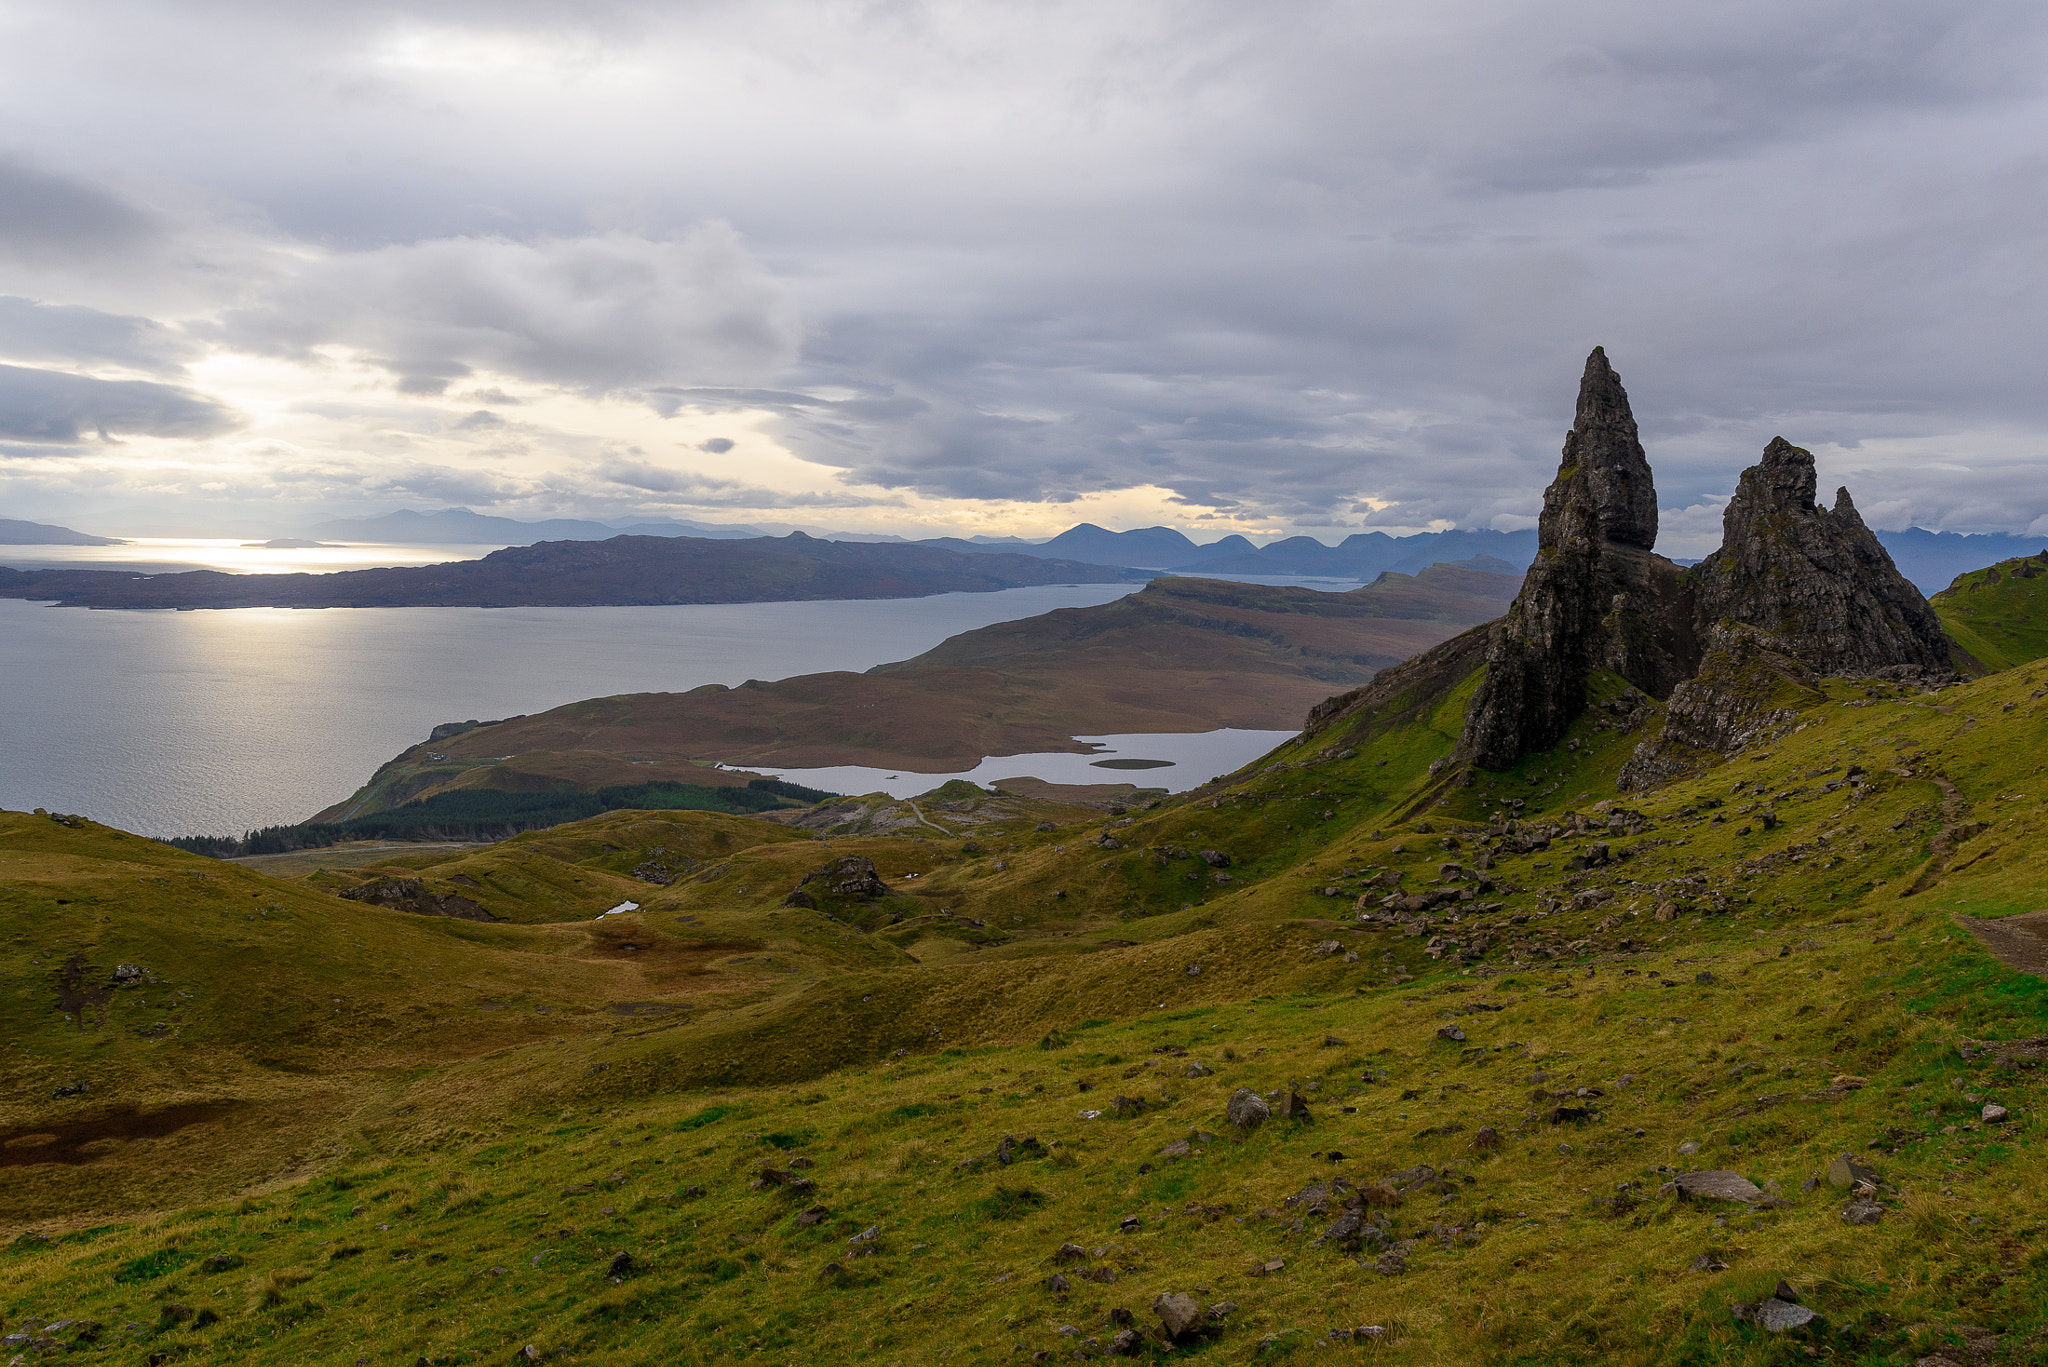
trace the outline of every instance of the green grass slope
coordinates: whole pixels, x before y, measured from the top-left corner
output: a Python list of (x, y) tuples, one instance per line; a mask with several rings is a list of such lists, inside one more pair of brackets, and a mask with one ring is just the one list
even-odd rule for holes
[(1951, 636), (1992, 670), (2008, 669), (2048, 656), (2048, 551), (2037, 555), (2015, 559), (1959, 576), (1949, 587), (1930, 600)]
[[(1612, 683), (1556, 750), (1466, 788), (1444, 767), (1469, 683), (1447, 647), (1441, 680), (1401, 692), (1398, 678), (1228, 782), (1182, 799), (1079, 819), (745, 845), (642, 897), (642, 911), (597, 922), (491, 925), (416, 917), (41, 818), (8, 817), (0, 852), (8, 918), (9, 1242), (0, 1253), (0, 1329), (86, 1319), (101, 1326), (72, 1356), (108, 1360), (505, 1362), (526, 1348), (578, 1362), (1007, 1362), (1105, 1351), (1125, 1310), (1144, 1328), (1158, 1292), (1235, 1304), (1206, 1340), (1142, 1353), (1230, 1362), (1368, 1352), (1390, 1361), (1508, 1363), (2035, 1362), (2048, 1352), (2041, 1082), (1970, 1043), (2048, 1035), (2048, 985), (1989, 956), (1958, 917), (2004, 923), (2048, 905), (2041, 666), (2018, 668), (1934, 693), (1830, 680), (1776, 740), (1653, 794), (1612, 800), (1612, 775), (1657, 714)], [(51, 1005), (52, 964), (89, 943), (93, 960), (167, 955), (194, 934), (174, 972), (221, 990), (290, 975), (373, 975), (400, 1030), (375, 1050), (316, 1033), (310, 989), (241, 1027), (304, 1036), (290, 1072), (216, 1039), (230, 1081), (193, 1099), (351, 1083), (358, 1108), (306, 1119), (290, 1161), (93, 1189), (90, 1177), (169, 1143), (137, 1136), (71, 1163), (23, 1162), (85, 1098), (48, 1099), (95, 1047), (153, 1086), (182, 1071), (186, 1039), (78, 1033)], [(622, 813), (485, 851), (419, 858), (423, 875), (464, 864), (508, 877), (537, 857), (593, 880), (652, 845)], [(869, 910), (784, 908), (802, 873), (850, 853), (874, 858), (892, 893)], [(1234, 1089), (1297, 1089), (1314, 1118), (1234, 1131), (1223, 1112)], [(1784, 1278), (1822, 1319), (1783, 1336), (1733, 1318)], [(1826, 1169), (1843, 1152), (1879, 1175), (1877, 1224), (1850, 1224)], [(1759, 1187), (1748, 1203), (1681, 1197), (1665, 1184), (1695, 1169), (1729, 1169)], [(1371, 1197), (1348, 1248), (1311, 1190), (1338, 1177)], [(559, 1003), (545, 1032), (481, 1008), (523, 990)], [(676, 812), (698, 841), (767, 824)], [(177, 1133), (226, 1146), (224, 1122), (201, 1118)], [(114, 928), (149, 924), (164, 946), (131, 949)], [(270, 928), (239, 905), (269, 899), (293, 919)], [(211, 957), (257, 934), (231, 977)], [(172, 903), (143, 877), (188, 878)], [(1038, 1141), (994, 1162), (1003, 1137)]]

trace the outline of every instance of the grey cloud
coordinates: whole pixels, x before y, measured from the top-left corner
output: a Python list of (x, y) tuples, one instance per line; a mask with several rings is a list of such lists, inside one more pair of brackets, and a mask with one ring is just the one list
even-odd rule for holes
[(736, 443), (730, 439), (721, 437), (709, 439), (699, 444), (698, 449), (714, 454), (723, 454), (733, 449)]
[(0, 354), (21, 362), (68, 363), (106, 363), (162, 374), (175, 373), (200, 350), (194, 341), (151, 319), (111, 314), (77, 305), (52, 305), (21, 297), (0, 295)]
[(781, 368), (793, 356), (798, 326), (783, 289), (750, 255), (731, 228), (712, 222), (674, 239), (657, 240), (620, 233), (524, 242), (501, 238), (441, 239), (327, 257), (280, 281), (265, 305), (229, 312), (218, 335), (227, 344), (298, 356), (321, 344), (340, 343), (370, 348), (397, 377), (400, 392), (433, 396), (479, 368), (599, 393), (665, 381), (753, 376)]
[(106, 440), (126, 434), (196, 439), (221, 435), (241, 425), (238, 417), (215, 400), (191, 390), (149, 381), (100, 379), (26, 367), (0, 365), (0, 437), (35, 443), (69, 445), (95, 435)]
[(36, 264), (77, 264), (133, 250), (155, 239), (162, 230), (156, 217), (97, 187), (0, 153), (0, 255)]

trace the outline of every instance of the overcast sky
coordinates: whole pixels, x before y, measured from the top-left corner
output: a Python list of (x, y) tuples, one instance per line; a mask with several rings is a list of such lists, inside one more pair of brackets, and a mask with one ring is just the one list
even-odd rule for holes
[(2048, 531), (2043, 340), (2048, 311), (2048, 8), (2033, 0), (1432, 1), (669, 3), (13, 0), (0, 8), (0, 512), (113, 532), (280, 532), (324, 516), (459, 504), (516, 517), (649, 515), (891, 531), (1046, 535), (1076, 521), (1262, 534), (1530, 526), (1555, 463), (1586, 350), (1604, 343), (1630, 391), (1659, 483), (1667, 552), (1697, 555), (1718, 542), (1719, 503), (1774, 434), (1812, 448), (1877, 527)]

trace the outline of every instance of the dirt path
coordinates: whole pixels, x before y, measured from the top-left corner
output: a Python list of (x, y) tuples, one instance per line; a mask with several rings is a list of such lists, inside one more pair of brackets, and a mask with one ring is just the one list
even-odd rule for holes
[(2000, 961), (2017, 970), (2048, 979), (2048, 909), (2010, 917), (1982, 919), (1957, 916), (1953, 919)]
[(1971, 807), (1951, 781), (1939, 774), (1929, 774), (1928, 778), (1942, 793), (1943, 828), (1930, 841), (1931, 858), (1917, 879), (1901, 894), (1901, 898), (1909, 898), (1930, 888), (1945, 872), (1958, 844), (1982, 832), (1983, 825), (1964, 821)]

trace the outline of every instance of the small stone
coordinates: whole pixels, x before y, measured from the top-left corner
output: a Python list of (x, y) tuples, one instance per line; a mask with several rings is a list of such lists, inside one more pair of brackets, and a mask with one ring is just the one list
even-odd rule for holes
[(795, 1222), (798, 1227), (805, 1228), (815, 1226), (829, 1215), (829, 1209), (822, 1205), (814, 1205), (799, 1213)]
[(1858, 1199), (1847, 1203), (1840, 1214), (1845, 1223), (1858, 1226), (1875, 1225), (1881, 1221), (1884, 1213), (1883, 1207), (1876, 1202), (1866, 1199)]
[(1305, 1099), (1290, 1086), (1282, 1091), (1272, 1109), (1274, 1114), (1298, 1123), (1310, 1123), (1313, 1119)]
[(1464, 1043), (1468, 1039), (1466, 1034), (1459, 1026), (1452, 1025), (1439, 1028), (1436, 1032), (1436, 1038), (1447, 1042)]
[[(529, 1343), (521, 1350), (519, 1356), (530, 1362), (538, 1362), (542, 1355), (536, 1345)], [(367, 1359), (358, 1359), (359, 1363)]]
[(1773, 1290), (1772, 1298), (1785, 1303), (1796, 1304), (1800, 1303), (1800, 1297), (1794, 1288), (1782, 1278)]
[(1712, 984), (1715, 980), (1714, 975), (1708, 971), (1699, 971), (1695, 977), (1695, 983), (1702, 985), (1707, 985)]
[(1233, 1125), (1245, 1130), (1254, 1130), (1271, 1117), (1271, 1108), (1257, 1093), (1248, 1088), (1240, 1088), (1232, 1094), (1226, 1106), (1226, 1119)]
[(1047, 1279), (1044, 1285), (1047, 1290), (1056, 1295), (1065, 1295), (1070, 1291), (1071, 1285), (1069, 1281), (1063, 1274), (1056, 1273)]
[(1852, 1188), (1861, 1182), (1876, 1187), (1879, 1180), (1878, 1174), (1854, 1161), (1849, 1154), (1841, 1154), (1834, 1159), (1827, 1172), (1827, 1179), (1831, 1185), (1842, 1188)]
[(631, 1274), (636, 1268), (635, 1261), (629, 1252), (620, 1251), (615, 1253), (609, 1264), (607, 1275), (613, 1277), (623, 1277)]
[(1484, 1126), (1474, 1133), (1469, 1145), (1472, 1150), (1480, 1152), (1490, 1152), (1497, 1151), (1504, 1147), (1504, 1140), (1494, 1127)]
[(1678, 1154), (1689, 1156), (1696, 1154), (1700, 1151), (1701, 1145), (1696, 1141), (1687, 1141), (1680, 1144), (1678, 1148)]
[(1807, 1325), (1817, 1318), (1815, 1312), (1801, 1305), (1784, 1302), (1773, 1297), (1757, 1305), (1751, 1316), (1753, 1322), (1769, 1332), (1784, 1332)]
[(1142, 1352), (1144, 1344), (1143, 1336), (1134, 1329), (1126, 1328), (1117, 1333), (1111, 1340), (1108, 1349), (1112, 1356), (1135, 1357)]
[(1981, 1112), (1982, 1122), (1988, 1124), (2001, 1124), (2009, 1119), (2009, 1112), (2006, 1107), (1993, 1103), (1984, 1105)]
[(1677, 1175), (1675, 1181), (1679, 1192), (1686, 1197), (1749, 1203), (1753, 1203), (1763, 1197), (1762, 1189), (1741, 1175), (1730, 1170), (1710, 1170)]
[(1695, 1273), (1712, 1273), (1726, 1270), (1728, 1265), (1709, 1254), (1702, 1254), (1695, 1259), (1690, 1266), (1689, 1270)]
[(1373, 1270), (1381, 1275), (1393, 1276), (1405, 1273), (1407, 1267), (1405, 1257), (1397, 1248), (1390, 1248), (1380, 1255), (1374, 1265)]
[(1341, 952), (1343, 947), (1339, 942), (1332, 940), (1317, 943), (1311, 950), (1312, 955), (1316, 957), (1327, 957)]
[(792, 1169), (807, 1170), (815, 1168), (815, 1161), (807, 1156), (799, 1155), (788, 1160), (788, 1166)]
[(1071, 1242), (1065, 1242), (1054, 1252), (1053, 1261), (1057, 1264), (1068, 1264), (1087, 1261), (1088, 1257), (1086, 1249)]
[(1255, 1265), (1252, 1271), (1252, 1276), (1272, 1276), (1285, 1268), (1285, 1260), (1276, 1258), (1261, 1264)]

